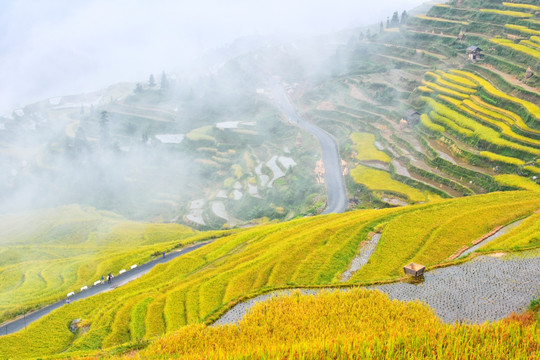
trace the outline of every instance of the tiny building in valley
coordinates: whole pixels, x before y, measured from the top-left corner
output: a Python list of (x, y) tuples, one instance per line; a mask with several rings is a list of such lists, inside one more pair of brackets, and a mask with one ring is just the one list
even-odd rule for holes
[(420, 118), (421, 114), (419, 112), (412, 108), (406, 111), (405, 118), (404, 118), (407, 122), (407, 123), (411, 125), (416, 125), (420, 120)]
[(482, 49), (477, 46), (471, 46), (467, 48), (467, 51), (469, 60), (474, 61), (476, 61), (481, 60), (482, 56), (481, 52), (483, 51)]

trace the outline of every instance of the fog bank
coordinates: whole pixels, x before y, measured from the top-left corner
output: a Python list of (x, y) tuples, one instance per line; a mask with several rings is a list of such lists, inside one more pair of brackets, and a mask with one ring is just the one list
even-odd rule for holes
[(229, 44), (239, 37), (278, 34), (290, 38), (330, 32), (362, 25), (377, 23), (396, 11), (402, 12), (420, 4), (423, 0), (390, 0), (378, 2), (351, 0), (308, 0), (260, 2), (241, 0), (219, 1), (214, 0), (186, 1), (159, 0), (151, 2), (140, 0), (100, 0), (89, 2), (77, 2), (66, 0), (50, 0), (38, 1), (22, 0), (14, 2), (0, 2), (0, 76), (0, 114), (4, 114), (26, 103), (45, 98), (94, 90), (121, 81), (138, 81), (146, 79), (150, 72), (181, 71), (207, 51)]

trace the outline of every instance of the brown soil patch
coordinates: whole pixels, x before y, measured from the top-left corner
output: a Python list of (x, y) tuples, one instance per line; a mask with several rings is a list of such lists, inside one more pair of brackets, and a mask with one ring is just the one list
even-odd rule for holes
[(506, 323), (513, 323), (511, 322), (517, 323), (523, 326), (529, 326), (533, 325), (536, 321), (536, 320), (534, 312), (529, 310), (527, 312), (519, 314), (515, 313), (511, 313), (508, 317), (503, 320)]
[(350, 91), (349, 95), (354, 98), (360, 100), (365, 101), (371, 103), (375, 103), (375, 102), (359, 90), (356, 86), (352, 85), (350, 85)]
[(502, 257), (506, 255), (506, 253), (502, 252), (498, 252), (490, 254), (489, 255), (489, 256), (498, 258)]
[(317, 110), (330, 111), (334, 111), (335, 109), (335, 105), (328, 101), (323, 101), (325, 102), (321, 102), (316, 108)]
[(489, 64), (482, 64), (480, 65), (495, 73), (502, 77), (504, 80), (512, 84), (523, 88), (528, 91), (533, 92), (537, 92), (539, 88), (532, 87), (524, 83), (517, 78), (513, 76), (501, 71), (497, 69), (493, 66)]

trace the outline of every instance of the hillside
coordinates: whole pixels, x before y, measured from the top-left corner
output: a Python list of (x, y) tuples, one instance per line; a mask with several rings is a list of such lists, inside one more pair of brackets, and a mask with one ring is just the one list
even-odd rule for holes
[[(501, 189), (534, 187), (539, 174), (538, 160), (540, 148), (538, 61), (535, 44), (538, 21), (537, 7), (494, 1), (452, 1), (432, 7), (425, 15), (409, 17), (405, 24), (389, 27), (364, 29), (351, 35), (347, 45), (340, 47), (326, 64), (333, 67), (332, 75), (314, 77), (294, 90), (296, 102), (303, 110), (305, 116), (340, 139), (342, 157), (350, 171), (348, 178), (351, 206), (376, 202), (378, 206), (414, 203), (438, 196), (446, 198), (487, 192)], [(477, 46), (483, 50), (476, 60), (469, 59), (467, 48)]]
[[(228, 228), (273, 219), (284, 220), (323, 212), (326, 200), (322, 156), (317, 140), (278, 109), (272, 89), (275, 80), (282, 84), (301, 118), (327, 131), (338, 142), (348, 194), (349, 208), (375, 208), (397, 206), (502, 190), (532, 188), (540, 175), (540, 147), (538, 58), (539, 18), (535, 5), (516, 7), (516, 3), (471, 0), (450, 2), (431, 7), (426, 14), (402, 17), (398, 24), (384, 24), (281, 45), (270, 44), (219, 64), (210, 70), (181, 78), (163, 76), (164, 82), (119, 85), (96, 93), (61, 97), (29, 105), (0, 120), (4, 129), (0, 133), (0, 155), (9, 171), (0, 176), (0, 198), (8, 205), (25, 203), (30, 192), (41, 207), (77, 203), (113, 211), (133, 220), (171, 221), (202, 229)], [(480, 47), (480, 55), (470, 60), (467, 48)]]
[[(455, 199), (402, 208), (358, 211), (310, 218), (246, 229), (220, 238), (198, 250), (157, 267), (144, 277), (115, 290), (67, 305), (29, 325), (28, 329), (15, 334), (0, 337), (0, 357), (41, 356), (65, 351), (70, 352), (84, 352), (117, 346), (132, 341), (148, 339), (180, 329), (186, 325), (212, 322), (237, 302), (273, 289), (370, 284), (402, 279), (402, 266), (412, 261), (422, 263), (430, 267), (446, 262), (459, 249), (471, 246), (473, 241), (497, 227), (530, 215), (540, 208), (540, 192), (506, 192)], [(539, 246), (534, 233), (535, 222), (528, 221), (512, 231), (512, 237), (497, 247), (504, 251), (533, 248)], [(369, 261), (346, 282), (342, 283), (342, 274), (346, 272), (358, 251), (370, 239), (369, 232), (379, 232), (382, 236)], [(75, 319), (80, 319), (80, 330), (74, 334), (66, 327)]]
[[(0, 133), (0, 160), (13, 171), (0, 174), (0, 321), (55, 301), (111, 272), (146, 262), (164, 252), (202, 241), (201, 248), (159, 265), (143, 277), (107, 292), (66, 304), (14, 334), (0, 336), (0, 358), (119, 357), (152, 358), (304, 357), (459, 358), (537, 358), (540, 351), (538, 314), (523, 313), (540, 298), (540, 79), (540, 5), (539, 1), (452, 0), (414, 16), (404, 13), (395, 21), (282, 44), (268, 44), (215, 66), (207, 72), (155, 84), (140, 83), (114, 87), (95, 94), (53, 99), (27, 106), (14, 114)], [(344, 213), (321, 215), (329, 202), (328, 175), (344, 177), (349, 208)], [(308, 125), (336, 140), (340, 170), (329, 174), (323, 145), (307, 130)], [(416, 280), (403, 275), (403, 266), (413, 262), (427, 266), (427, 274)], [(256, 305), (244, 316), (255, 303), (293, 291), (293, 295)]]
[[(356, 289), (349, 292), (330, 292), (314, 296), (297, 294), (260, 304), (238, 325), (218, 327), (207, 327), (199, 325), (188, 326), (169, 336), (160, 339), (138, 354), (136, 358), (152, 359), (167, 358), (197, 359), (202, 358), (222, 359), (267, 358), (327, 358), (340, 359), (363, 358), (392, 359), (410, 358), (421, 359), (480, 358), (498, 359), (511, 358), (532, 359), (537, 358), (540, 352), (539, 343), (534, 340), (538, 330), (534, 325), (534, 316), (532, 312), (524, 316), (490, 324), (474, 325), (459, 324), (455, 325), (441, 324), (428, 307), (418, 302), (404, 303), (391, 301), (381, 293)], [(130, 356), (113, 357), (125, 359), (134, 357)]]
[(1, 233), (0, 244), (0, 322), (51, 302), (65, 298), (68, 292), (77, 291), (84, 286), (88, 286), (110, 273), (117, 274), (120, 270), (144, 263), (161, 253), (196, 241), (195, 232), (190, 228), (175, 224), (134, 223), (112, 213), (73, 205), (51, 210), (41, 210), (4, 216), (0, 220)]

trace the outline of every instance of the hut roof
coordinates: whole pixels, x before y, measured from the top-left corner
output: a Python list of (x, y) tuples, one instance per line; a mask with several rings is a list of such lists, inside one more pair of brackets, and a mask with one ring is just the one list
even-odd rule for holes
[(483, 51), (482, 49), (477, 46), (471, 46), (467, 48), (467, 51), (470, 52), (476, 52)]

